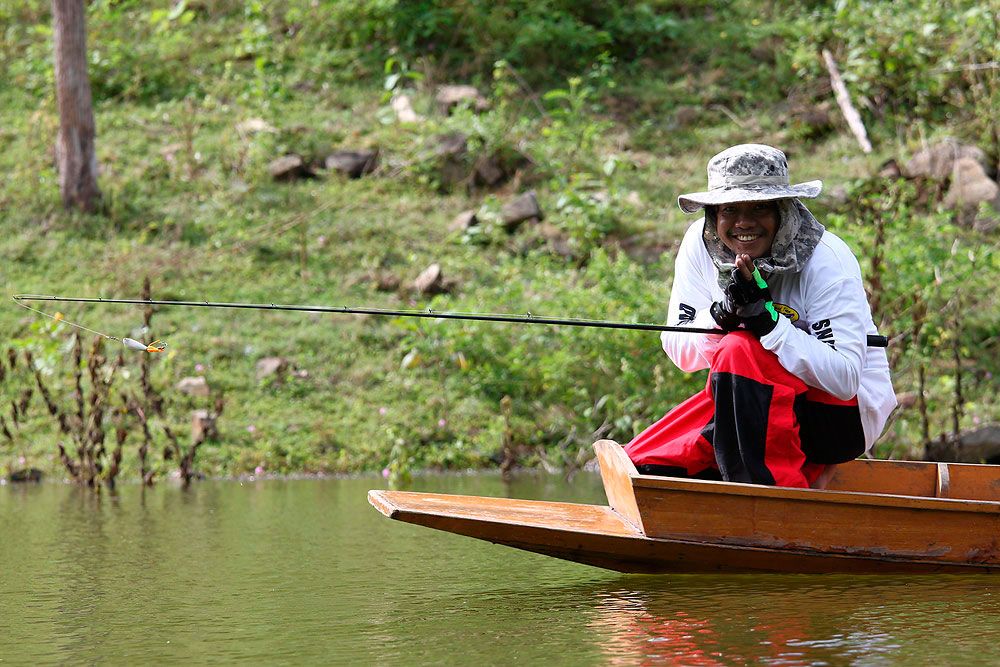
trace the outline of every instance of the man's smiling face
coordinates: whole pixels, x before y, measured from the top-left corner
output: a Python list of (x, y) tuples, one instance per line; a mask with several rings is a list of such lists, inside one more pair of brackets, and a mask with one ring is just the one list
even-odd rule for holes
[(717, 211), (717, 229), (720, 240), (737, 255), (746, 254), (755, 259), (769, 255), (779, 222), (778, 208), (776, 201), (765, 201), (763, 202), (739, 202), (719, 205)]

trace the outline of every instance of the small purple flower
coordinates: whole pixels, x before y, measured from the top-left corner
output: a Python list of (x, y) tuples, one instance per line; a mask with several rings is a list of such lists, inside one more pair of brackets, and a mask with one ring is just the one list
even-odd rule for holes
[(24, 465), (26, 462), (26, 460), (24, 456), (20, 456), (18, 460), (19, 465)]
[(385, 415), (388, 411), (386, 407), (380, 407), (379, 412), (380, 415)]
[(256, 429), (255, 426), (256, 425), (249, 425), (247, 429), (249, 433), (254, 433)]
[(977, 415), (976, 417), (973, 417), (973, 423), (978, 425), (980, 423), (980, 419)]
[(445, 419), (444, 418), (440, 418), (442, 419), (439, 419), (438, 424), (439, 427), (444, 427), (446, 424), (447, 423)]
[(254, 470), (254, 475), (259, 475), (263, 474), (264, 470), (263, 466), (258, 465)]
[(204, 370), (204, 365), (200, 364), (196, 364), (195, 369), (198, 372), (200, 372)]
[(390, 476), (390, 470), (388, 467), (384, 467), (382, 471), (382, 477), (388, 479)]

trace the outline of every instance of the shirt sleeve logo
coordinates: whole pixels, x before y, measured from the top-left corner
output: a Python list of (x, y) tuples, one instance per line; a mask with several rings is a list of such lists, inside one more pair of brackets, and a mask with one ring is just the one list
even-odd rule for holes
[(796, 322), (799, 318), (798, 312), (791, 307), (785, 304), (775, 303), (774, 306), (775, 310), (789, 318), (791, 322)]
[(829, 345), (831, 348), (836, 349), (833, 331), (832, 328), (830, 319), (822, 319), (810, 325), (812, 330), (817, 339)]
[(683, 325), (693, 322), (696, 316), (696, 312), (695, 308), (687, 304), (681, 303), (679, 305), (680, 315), (678, 320), (678, 324)]

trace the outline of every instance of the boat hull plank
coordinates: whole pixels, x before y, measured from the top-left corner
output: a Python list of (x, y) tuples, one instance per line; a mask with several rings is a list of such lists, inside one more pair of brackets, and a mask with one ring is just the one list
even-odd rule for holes
[(803, 549), (861, 556), (897, 556), (965, 563), (971, 561), (1000, 566), (1000, 507), (997, 503), (802, 489), (788, 489), (740, 484), (639, 476), (632, 481), (646, 536), (783, 549)]
[(369, 491), (369, 500), (380, 512), (393, 519), (463, 535), (567, 560), (628, 573), (744, 573), (767, 572), (805, 573), (869, 573), (896, 574), (982, 572), (998, 569), (989, 565), (944, 563), (922, 558), (902, 558), (873, 554), (846, 555), (801, 549), (780, 549), (738, 545), (714, 544), (690, 540), (646, 537), (610, 507), (550, 502), (377, 490)]
[(859, 460), (838, 466), (825, 489), (803, 489), (641, 475), (618, 442), (602, 440), (594, 444), (609, 506), (375, 490), (368, 492), (371, 504), (391, 518), (569, 560), (625, 572), (659, 573), (762, 572), (811, 573), (1000, 573), (1000, 473), (997, 466), (964, 464)]

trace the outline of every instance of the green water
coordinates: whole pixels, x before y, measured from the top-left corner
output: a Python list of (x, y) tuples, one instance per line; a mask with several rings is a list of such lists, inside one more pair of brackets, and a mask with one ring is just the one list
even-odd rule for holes
[[(388, 664), (962, 665), (1000, 663), (1000, 579), (980, 577), (633, 576), (573, 564), (386, 519), (367, 504), (366, 490), (385, 486), (381, 479), (209, 481), (185, 491), (166, 483), (150, 489), (126, 485), (113, 498), (58, 484), (0, 487), (0, 661), (4, 664), (169, 664), (173, 663)], [(577, 476), (572, 485), (548, 476), (523, 476), (507, 487), (494, 475), (422, 477), (411, 486), (415, 490), (603, 503), (599, 479), (594, 475)]]

